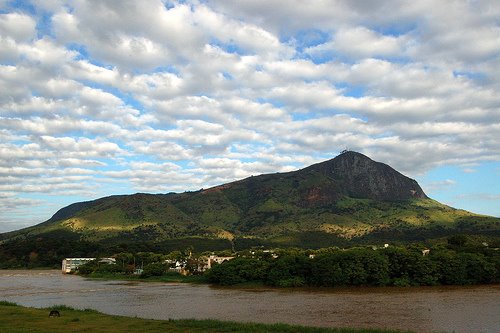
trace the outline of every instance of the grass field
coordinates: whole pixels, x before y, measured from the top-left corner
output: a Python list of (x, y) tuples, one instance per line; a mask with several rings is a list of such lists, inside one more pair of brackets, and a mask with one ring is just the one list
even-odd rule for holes
[(209, 283), (207, 278), (203, 275), (191, 275), (185, 276), (177, 273), (173, 274), (167, 274), (162, 276), (158, 276), (142, 277), (139, 275), (133, 275), (117, 273), (98, 272), (94, 272), (89, 275), (86, 275), (83, 277), (88, 278), (106, 280), (123, 280), (127, 281), (158, 282), (188, 283)]
[[(393, 331), (370, 329), (332, 329), (295, 326), (283, 324), (261, 324), (226, 322), (211, 320), (153, 320), (106, 315), (93, 310), (77, 310), (64, 306), (58, 306), (53, 308), (39, 309), (22, 307), (10, 302), (0, 301), (0, 333), (6, 333), (37, 332), (41, 333), (74, 332), (104, 332), (108, 333), (119, 332), (139, 332), (143, 333), (154, 332), (262, 332), (305, 332), (318, 333), (322, 332), (339, 333), (393, 333), (401, 331)], [(60, 313), (60, 317), (49, 317), (48, 315), (51, 309), (57, 309)]]

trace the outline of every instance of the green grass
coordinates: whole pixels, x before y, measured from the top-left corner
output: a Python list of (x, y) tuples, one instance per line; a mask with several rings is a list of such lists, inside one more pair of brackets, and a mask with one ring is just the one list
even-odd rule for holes
[[(7, 302), (0, 302), (0, 332), (18, 333), (31, 332), (43, 333), (92, 332), (104, 332), (108, 333), (119, 332), (139, 332), (143, 333), (154, 332), (270, 332), (301, 332), (320, 333), (324, 332), (337, 333), (394, 333), (399, 331), (393, 331), (373, 329), (346, 329), (342, 328), (334, 329), (306, 327), (281, 324), (264, 324), (225, 322), (214, 320), (154, 320), (107, 315), (91, 310), (76, 310), (66, 306), (57, 306), (45, 309), (26, 308)], [(48, 317), (49, 311), (56, 308), (60, 313), (61, 317)]]
[(158, 282), (165, 282), (188, 283), (208, 283), (206, 278), (202, 275), (196, 275), (184, 276), (180, 274), (168, 274), (161, 276), (153, 276), (144, 278), (139, 275), (131, 275), (116, 273), (110, 273), (94, 272), (89, 275), (83, 277), (95, 279), (112, 280), (139, 281)]

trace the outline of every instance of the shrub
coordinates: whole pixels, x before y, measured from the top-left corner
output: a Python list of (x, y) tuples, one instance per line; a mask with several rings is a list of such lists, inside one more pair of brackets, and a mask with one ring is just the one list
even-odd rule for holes
[(161, 276), (165, 273), (167, 268), (165, 264), (161, 263), (151, 263), (144, 266), (144, 267), (143, 273), (142, 271), (141, 277), (160, 276)]
[(276, 286), (281, 287), (301, 287), (305, 285), (305, 279), (301, 277), (291, 277), (293, 278), (284, 279), (277, 281)]

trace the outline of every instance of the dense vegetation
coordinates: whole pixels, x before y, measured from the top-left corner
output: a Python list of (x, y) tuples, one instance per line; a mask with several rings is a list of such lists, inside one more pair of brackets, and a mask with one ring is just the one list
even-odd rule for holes
[(11, 268), (36, 268), (40, 267), (47, 268), (60, 268), (62, 259), (66, 257), (95, 257), (102, 252), (102, 246), (98, 244), (86, 241), (79, 240), (78, 237), (71, 236), (69, 232), (61, 231), (53, 231), (53, 232), (35, 237), (22, 237), (10, 240), (0, 244), (0, 269)]
[(214, 267), (206, 274), (210, 282), (223, 285), (230, 285), (244, 283), (262, 283), (267, 285), (283, 287), (311, 286), (318, 287), (357, 286), (386, 286), (455, 285), (499, 283), (500, 279), (500, 256), (497, 250), (478, 247), (464, 246), (462, 235), (449, 238), (450, 245), (432, 248), (425, 256), (420, 246), (406, 247), (391, 247), (381, 249), (363, 248), (354, 248), (345, 250), (335, 249), (322, 249), (312, 256), (303, 251), (281, 255), (277, 259), (261, 257), (240, 257)]
[[(349, 286), (375, 286), (446, 285), (483, 284), (500, 282), (500, 254), (498, 241), (488, 244), (481, 238), (463, 235), (453, 235), (443, 242), (430, 246), (417, 243), (405, 246), (392, 245), (386, 248), (375, 248), (368, 246), (341, 249), (337, 247), (331, 247), (314, 250), (307, 250), (296, 248), (285, 248), (264, 251), (260, 248), (235, 252), (228, 250), (216, 252), (224, 256), (237, 256), (232, 260), (216, 266), (202, 276), (197, 270), (200, 254), (211, 254), (206, 252), (191, 256), (195, 248), (190, 246), (181, 251), (142, 251), (142, 247), (116, 247), (112, 252), (89, 243), (79, 241), (65, 242), (54, 237), (48, 241), (21, 242), (22, 246), (8, 248), (24, 252), (30, 250), (30, 255), (16, 257), (16, 252), (0, 252), (0, 268), (23, 267), (60, 267), (61, 255), (74, 256), (106, 257), (111, 256), (116, 258), (117, 265), (100, 264), (97, 260), (81, 267), (80, 274), (96, 277), (116, 279), (150, 279), (158, 281), (199, 282), (208, 281), (215, 284), (228, 285), (244, 283), (255, 283), (283, 287), (307, 286), (322, 287)], [(198, 276), (185, 277), (170, 270), (166, 261), (183, 261), (186, 271)], [(143, 268), (142, 274), (132, 274), (136, 268)], [(421, 250), (427, 249), (431, 250), (425, 256)], [(59, 251), (51, 250), (54, 244)]]
[(62, 259), (69, 257), (108, 257), (122, 252), (129, 253), (149, 252), (160, 253), (167, 253), (182, 249), (190, 248), (197, 253), (208, 251), (219, 251), (233, 248), (231, 243), (226, 240), (195, 238), (176, 239), (160, 242), (153, 242), (139, 241), (128, 243), (123, 242), (117, 243), (95, 242), (80, 240), (69, 232), (60, 230), (41, 235), (26, 237), (20, 237), (0, 243), (0, 269), (13, 268), (60, 268)]
[(190, 319), (178, 320), (155, 320), (106, 315), (93, 310), (78, 310), (63, 306), (53, 307), (60, 312), (61, 316), (53, 318), (48, 317), (49, 309), (25, 308), (12, 303), (0, 301), (0, 332), (19, 333), (30, 332), (47, 333), (88, 332), (101, 332), (105, 333), (122, 332), (170, 332), (174, 333), (181, 332), (246, 332), (293, 333), (297, 332), (324, 333), (396, 333), (396, 331), (369, 329), (334, 329), (297, 326), (282, 324), (261, 324), (226, 322), (214, 320), (194, 320)]
[[(136, 253), (143, 252), (168, 253), (189, 248), (195, 253), (226, 251), (240, 252), (254, 248), (288, 248), (292, 246), (303, 249), (318, 249), (335, 246), (345, 248), (370, 244), (380, 244), (386, 242), (402, 245), (418, 242), (431, 246), (442, 241), (449, 232), (438, 228), (434, 229), (430, 228), (417, 235), (394, 229), (387, 229), (364, 239), (347, 240), (332, 234), (317, 232), (301, 232), (268, 239), (260, 238), (236, 238), (231, 241), (224, 239), (212, 239), (200, 237), (191, 237), (167, 240), (159, 242), (148, 241), (120, 242), (115, 243), (106, 241), (100, 242), (81, 240), (78, 235), (65, 230), (55, 230), (49, 233), (0, 241), (0, 269), (13, 268), (59, 268), (62, 260), (67, 257), (107, 257), (122, 253)], [(492, 247), (500, 247), (500, 238), (494, 233), (490, 235), (470, 235), (470, 239), (479, 244), (486, 241)], [(399, 237), (404, 239), (397, 242), (393, 241)], [(429, 235), (428, 239), (422, 235)]]
[[(192, 256), (192, 248), (163, 254), (151, 252), (122, 252), (115, 254), (116, 264), (105, 264), (96, 260), (80, 266), (78, 273), (89, 277), (115, 279), (147, 279), (155, 281), (194, 282), (209, 282), (222, 285), (229, 285), (250, 283), (282, 287), (298, 287), (302, 286), (321, 287), (354, 286), (402, 286), (487, 284), (500, 282), (500, 250), (475, 238), (462, 235), (448, 237), (447, 242), (428, 247), (418, 243), (406, 246), (358, 247), (342, 249), (336, 247), (324, 248), (317, 250), (306, 250), (295, 248), (267, 250), (259, 249), (240, 251), (236, 253), (229, 251), (216, 252), (222, 256), (236, 257), (219, 265), (215, 265), (208, 271), (200, 270), (206, 262), (209, 252)], [(182, 263), (183, 271), (189, 275), (185, 276), (172, 269), (177, 264)], [(137, 268), (141, 268), (140, 273), (134, 272)]]

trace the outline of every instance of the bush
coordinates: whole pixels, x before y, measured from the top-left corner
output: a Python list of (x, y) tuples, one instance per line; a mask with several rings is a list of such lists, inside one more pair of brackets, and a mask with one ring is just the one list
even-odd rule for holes
[(410, 282), (408, 278), (397, 278), (393, 280), (392, 284), (397, 287), (407, 287), (411, 286)]
[(265, 281), (267, 275), (269, 263), (265, 260), (242, 258), (237, 258), (232, 260), (223, 262), (222, 264), (213, 266), (206, 274), (207, 277), (210, 282), (225, 285), (233, 285), (235, 284), (253, 281)]
[(78, 267), (78, 273), (82, 275), (88, 275), (94, 272), (97, 267), (97, 263), (94, 261), (90, 261)]
[(161, 276), (165, 273), (167, 268), (165, 264), (161, 263), (150, 263), (145, 266), (141, 275), (141, 277), (160, 276)]
[(313, 285), (329, 287), (348, 285), (387, 285), (389, 281), (389, 260), (379, 252), (369, 249), (352, 249), (354, 250), (339, 251), (324, 254), (313, 260), (310, 281)]
[(98, 267), (94, 270), (94, 272), (103, 273), (124, 273), (125, 271), (125, 269), (120, 266), (116, 264), (106, 264), (100, 263)]
[(6, 301), (0, 301), (0, 306), (18, 306), (17, 304), (12, 302)]
[(301, 287), (305, 285), (305, 279), (301, 277), (291, 277), (293, 278), (283, 279), (276, 282), (278, 283), (274, 284), (279, 287)]
[(270, 262), (266, 282), (271, 285), (278, 286), (293, 286), (293, 284), (299, 284), (296, 286), (304, 285), (306, 278), (310, 275), (311, 267), (310, 259), (300, 254), (298, 255), (286, 255)]

